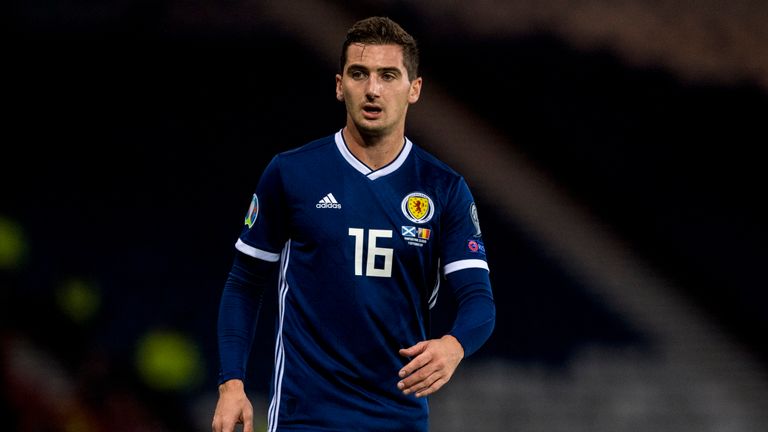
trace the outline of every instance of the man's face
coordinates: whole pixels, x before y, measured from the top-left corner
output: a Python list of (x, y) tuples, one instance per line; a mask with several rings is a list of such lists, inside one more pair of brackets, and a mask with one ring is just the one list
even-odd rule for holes
[(414, 103), (418, 100), (421, 87), (421, 77), (410, 82), (403, 61), (402, 47), (395, 45), (374, 45), (352, 44), (348, 47), (347, 60), (342, 75), (336, 75), (336, 98), (345, 103), (347, 112), (347, 126), (356, 127), (362, 134), (381, 136), (393, 133), (403, 133), (406, 113), (409, 104)]

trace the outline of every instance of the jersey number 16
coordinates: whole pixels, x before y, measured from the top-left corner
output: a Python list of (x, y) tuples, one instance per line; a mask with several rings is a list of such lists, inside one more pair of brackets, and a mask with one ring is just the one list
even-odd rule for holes
[[(355, 261), (354, 270), (356, 276), (363, 276), (364, 260), (365, 262), (365, 276), (376, 277), (391, 277), (392, 271), (393, 249), (389, 248), (377, 247), (377, 239), (382, 238), (392, 238), (393, 230), (368, 229), (368, 239), (367, 260), (364, 253), (364, 243), (365, 229), (361, 228), (349, 228), (349, 235), (354, 237), (355, 243)], [(383, 268), (376, 268), (376, 259), (377, 255), (383, 257)]]

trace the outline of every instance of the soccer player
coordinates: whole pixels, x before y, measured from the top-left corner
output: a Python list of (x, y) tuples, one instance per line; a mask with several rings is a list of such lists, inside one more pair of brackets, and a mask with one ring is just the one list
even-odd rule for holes
[[(238, 251), (221, 296), (218, 327), (220, 357), (219, 398), (213, 418), (213, 430), (230, 432), (238, 422), (249, 432), (253, 424), (253, 408), (245, 393), (243, 381), (263, 289), (272, 289), (271, 274), (277, 273), (278, 305), (274, 366), (267, 420), (269, 431), (425, 431), (429, 428), (427, 398), (448, 382), (462, 359), (477, 350), (490, 336), (496, 319), (485, 250), (474, 202), (464, 178), (404, 136), (407, 108), (419, 99), (423, 79), (418, 76), (418, 50), (415, 40), (390, 18), (372, 17), (353, 24), (342, 47), (340, 72), (336, 77), (336, 97), (346, 105), (346, 125), (336, 133), (275, 156), (261, 175), (236, 246)], [(429, 314), (442, 284), (453, 291), (457, 299), (457, 315), (448, 335), (429, 335)]]

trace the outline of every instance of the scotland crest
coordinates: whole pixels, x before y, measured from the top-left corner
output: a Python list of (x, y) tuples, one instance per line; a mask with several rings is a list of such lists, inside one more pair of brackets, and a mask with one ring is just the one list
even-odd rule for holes
[(415, 223), (426, 223), (431, 219), (434, 213), (434, 204), (431, 198), (425, 194), (420, 192), (414, 192), (409, 194), (403, 199), (401, 207), (404, 215), (411, 221)]

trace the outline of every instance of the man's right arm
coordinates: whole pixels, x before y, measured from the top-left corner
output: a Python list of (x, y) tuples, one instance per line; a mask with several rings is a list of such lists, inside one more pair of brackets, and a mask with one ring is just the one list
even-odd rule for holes
[(213, 420), (213, 430), (217, 432), (227, 432), (232, 431), (236, 423), (242, 423), (247, 427), (252, 423), (253, 409), (245, 394), (243, 381), (254, 335), (264, 289), (273, 280), (278, 264), (257, 259), (240, 252), (237, 252), (222, 293), (219, 309), (218, 324), (218, 340), (220, 359), (220, 367), (218, 379), (219, 387), (219, 398)]
[(225, 283), (220, 302), (218, 320), (218, 342), (221, 368), (219, 372), (218, 383), (221, 384), (231, 379), (244, 380), (246, 366), (256, 328), (256, 324), (264, 290), (274, 277), (278, 264), (257, 259), (237, 251), (231, 270)]

